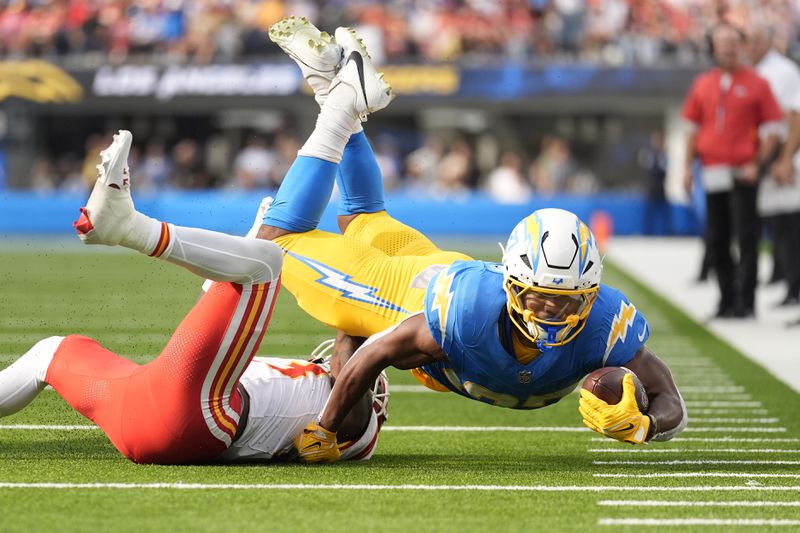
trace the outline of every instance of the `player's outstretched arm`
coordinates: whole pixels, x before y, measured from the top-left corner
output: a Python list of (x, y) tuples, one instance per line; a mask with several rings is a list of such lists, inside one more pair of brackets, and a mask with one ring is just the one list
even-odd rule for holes
[(336, 435), (346, 415), (375, 381), (380, 372), (390, 366), (402, 369), (410, 369), (445, 358), (444, 354), (429, 332), (423, 314), (418, 314), (407, 319), (398, 325), (386, 331), (370, 337), (345, 364), (336, 381), (327, 404), (320, 418), (319, 424), (312, 424), (304, 430), (294, 443), (301, 459), (307, 462), (332, 462), (337, 460), (339, 455), (336, 443)]
[(624, 365), (636, 374), (645, 388), (649, 401), (649, 407), (648, 414), (651, 420), (651, 424), (648, 439), (658, 441), (669, 440), (685, 428), (688, 420), (685, 405), (667, 365), (660, 359), (647, 347), (642, 346), (632, 360)]

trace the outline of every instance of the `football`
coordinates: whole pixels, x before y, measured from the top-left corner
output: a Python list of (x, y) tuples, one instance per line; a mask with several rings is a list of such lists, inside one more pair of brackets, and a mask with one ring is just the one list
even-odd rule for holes
[(649, 401), (644, 387), (634, 372), (624, 367), (605, 367), (594, 371), (587, 376), (582, 384), (582, 388), (594, 394), (595, 396), (609, 404), (617, 404), (621, 400), (622, 394), (622, 381), (626, 373), (633, 374), (637, 404), (641, 413), (646, 414), (649, 407)]

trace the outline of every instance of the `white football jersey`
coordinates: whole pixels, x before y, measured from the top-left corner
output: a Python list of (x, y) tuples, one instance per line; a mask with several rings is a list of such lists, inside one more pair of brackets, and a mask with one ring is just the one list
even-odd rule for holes
[[(310, 361), (267, 357), (255, 357), (245, 371), (240, 380), (250, 397), (249, 413), (245, 430), (220, 458), (230, 461), (253, 460), (285, 460), (294, 458), (293, 440), (310, 423), (316, 421), (326, 403), (332, 388), (330, 374), (321, 366)], [(362, 437), (342, 451), (342, 459), (366, 459), (371, 456), (376, 443), (378, 429), (377, 418), (374, 412), (367, 429)]]

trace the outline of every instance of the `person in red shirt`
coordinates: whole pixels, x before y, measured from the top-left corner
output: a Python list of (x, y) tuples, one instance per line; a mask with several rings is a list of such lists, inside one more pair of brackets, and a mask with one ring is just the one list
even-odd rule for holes
[[(702, 183), (706, 191), (708, 227), (707, 242), (719, 283), (721, 297), (716, 317), (753, 317), (757, 271), (757, 247), (760, 230), (756, 204), (759, 177), (766, 171), (775, 153), (781, 128), (782, 112), (767, 82), (753, 70), (744, 66), (741, 61), (745, 37), (743, 33), (731, 25), (722, 23), (711, 29), (708, 35), (712, 54), (717, 67), (700, 74), (695, 80), (686, 98), (682, 115), (690, 124), (686, 139), (687, 151), (684, 184), (688, 192), (694, 183), (691, 168), (694, 158), (698, 157), (702, 163)], [(732, 228), (736, 229), (740, 253), (738, 263), (734, 263), (730, 249)]]

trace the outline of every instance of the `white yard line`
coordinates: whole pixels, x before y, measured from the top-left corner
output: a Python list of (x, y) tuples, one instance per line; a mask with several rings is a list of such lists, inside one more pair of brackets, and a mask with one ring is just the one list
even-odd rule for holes
[(635, 449), (629, 448), (591, 448), (586, 451), (597, 453), (629, 453), (652, 454), (675, 453), (758, 453), (795, 454), (800, 453), (800, 449), (760, 449), (738, 448), (691, 449), (689, 448), (657, 448), (645, 449), (639, 448)]
[(644, 474), (612, 473), (595, 473), (592, 477), (601, 478), (650, 478), (654, 477), (667, 478), (687, 478), (704, 477), (727, 478), (781, 478), (800, 479), (800, 474), (759, 473), (721, 472), (679, 472), (667, 473), (656, 472)]
[(655, 466), (690, 465), (731, 465), (735, 464), (744, 465), (800, 465), (800, 461), (796, 460), (607, 460), (596, 460), (591, 463), (597, 465), (640, 465)]
[(785, 427), (745, 427), (741, 426), (723, 427), (695, 427), (689, 426), (683, 431), (690, 433), (698, 432), (699, 433), (719, 432), (730, 433), (784, 433), (788, 431)]
[(687, 408), (696, 407), (764, 407), (760, 401), (686, 401)]
[(64, 431), (87, 430), (95, 430), (100, 429), (94, 425), (37, 425), (15, 424), (13, 425), (0, 425), (0, 431), (7, 430), (53, 430)]
[[(702, 442), (706, 443), (715, 442), (746, 443), (796, 443), (800, 442), (800, 438), (760, 438), (756, 437), (752, 438), (745, 437), (741, 438), (735, 437), (677, 437), (670, 440), (671, 443), (680, 442)], [(590, 440), (594, 442), (606, 443), (610, 445), (617, 445), (617, 441), (604, 437), (594, 437)]]
[(710, 393), (744, 393), (746, 389), (742, 386), (681, 386), (680, 389), (681, 393), (691, 393), (695, 392)]
[(780, 422), (780, 419), (775, 417), (769, 418), (727, 418), (721, 417), (713, 418), (691, 417), (689, 421), (693, 424), (698, 423), (755, 423), (774, 424)]
[(586, 432), (590, 429), (576, 426), (558, 427), (541, 427), (513, 426), (384, 426), (381, 431), (401, 431), (424, 432), (490, 432), (494, 431), (513, 432)]
[(490, 491), (503, 492), (510, 491), (533, 492), (600, 492), (615, 491), (700, 492), (739, 491), (800, 492), (800, 485), (792, 486), (715, 486), (667, 487), (602, 486), (516, 485), (430, 485), (412, 484), (390, 485), (368, 484), (214, 484), (192, 483), (114, 483), (75, 483), (43, 482), (32, 483), (24, 482), (0, 482), (0, 489), (162, 489), (185, 490), (339, 490), (385, 491), (390, 490), (427, 491)]
[(433, 393), (440, 392), (428, 388), (422, 385), (390, 385), (390, 393)]
[(800, 526), (800, 520), (786, 519), (757, 519), (753, 518), (733, 519), (705, 518), (600, 518), (597, 525), (608, 526), (657, 526), (661, 527), (666, 526), (755, 526), (759, 527), (770, 526)]
[[(382, 431), (435, 432), (568, 432), (591, 432), (587, 428), (576, 426), (429, 426), (425, 425), (419, 426), (390, 426), (383, 426)], [(787, 428), (779, 427), (690, 427), (683, 431), (687, 433), (691, 432), (756, 433), (785, 433)], [(94, 425), (56, 425), (22, 424), (0, 425), (0, 431), (7, 430), (57, 430), (64, 431), (98, 429)], [(601, 438), (602, 443), (607, 441)]]
[[(576, 426), (559, 427), (525, 426), (384, 426), (381, 431), (432, 432), (553, 432), (591, 432), (588, 428)], [(7, 430), (49, 430), (66, 431), (99, 429), (95, 425), (35, 425), (15, 424), (13, 425), (0, 425), (0, 431)]]
[(689, 410), (690, 419), (694, 415), (714, 415), (733, 414), (740, 415), (744, 414), (761, 415), (767, 415), (769, 410), (761, 408), (751, 409), (752, 408), (738, 409), (732, 409), (720, 408), (718, 409), (712, 408), (706, 409), (693, 409)]
[(678, 501), (670, 500), (599, 500), (596, 504), (600, 506), (619, 507), (800, 507), (800, 501), (777, 502), (777, 501)]
[(687, 402), (717, 400), (728, 401), (747, 401), (754, 400), (750, 394), (703, 393), (689, 393), (682, 395)]

